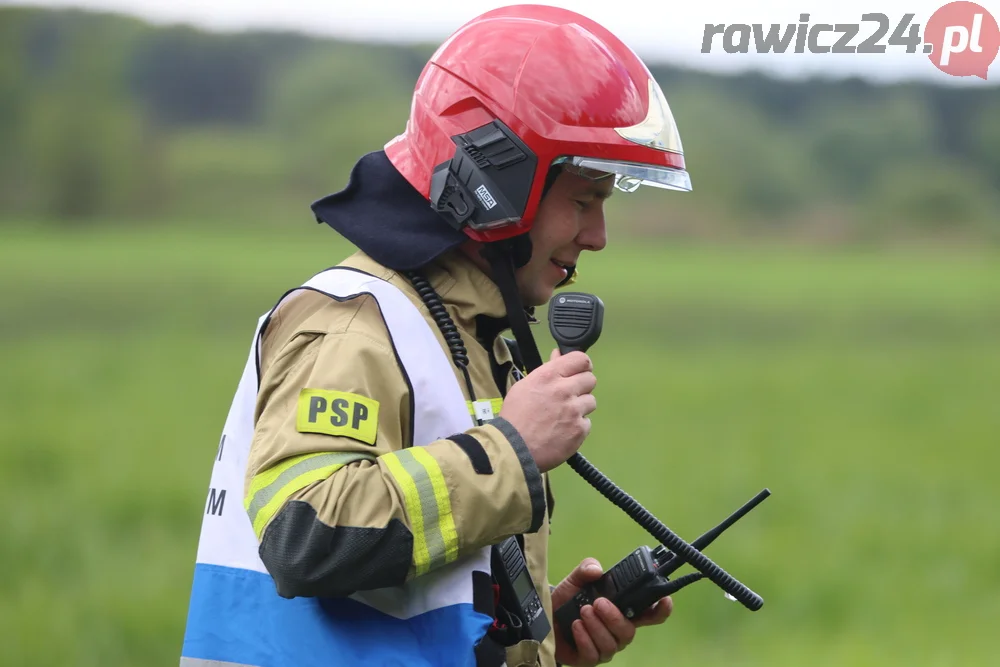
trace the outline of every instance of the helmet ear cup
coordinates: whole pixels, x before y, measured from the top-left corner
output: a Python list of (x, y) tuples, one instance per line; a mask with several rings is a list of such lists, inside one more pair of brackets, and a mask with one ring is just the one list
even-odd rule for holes
[(500, 228), (520, 222), (526, 208), (534, 178), (538, 158), (500, 119), (463, 134), (454, 136), (455, 152), (451, 159), (436, 166), (433, 171), (429, 196), (431, 206), (454, 228), (460, 230), (467, 227), (474, 231)]

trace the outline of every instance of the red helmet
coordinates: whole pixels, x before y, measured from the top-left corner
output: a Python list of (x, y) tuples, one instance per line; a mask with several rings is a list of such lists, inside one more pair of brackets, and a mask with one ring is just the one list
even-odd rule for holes
[(493, 10), (466, 23), (437, 50), (418, 78), (406, 130), (384, 147), (393, 165), (451, 224), (477, 241), (496, 241), (529, 232), (551, 167), (560, 163), (595, 177), (614, 174), (618, 188), (629, 192), (643, 184), (685, 191), (691, 189), (677, 127), (660, 87), (637, 55), (601, 25), (572, 11), (548, 6), (520, 5)]

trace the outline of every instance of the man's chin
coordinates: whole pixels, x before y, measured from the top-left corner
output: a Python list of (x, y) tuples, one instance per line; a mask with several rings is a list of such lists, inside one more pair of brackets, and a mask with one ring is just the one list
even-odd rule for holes
[(518, 289), (522, 304), (526, 307), (536, 307), (544, 305), (550, 300), (562, 278), (557, 278), (554, 271), (547, 275), (542, 271), (540, 275), (536, 275), (535, 280), (529, 280), (527, 275), (523, 274), (518, 277)]
[(522, 292), (521, 296), (522, 302), (525, 307), (537, 307), (542, 306), (549, 302), (555, 290), (555, 286), (547, 287), (536, 286), (533, 290)]

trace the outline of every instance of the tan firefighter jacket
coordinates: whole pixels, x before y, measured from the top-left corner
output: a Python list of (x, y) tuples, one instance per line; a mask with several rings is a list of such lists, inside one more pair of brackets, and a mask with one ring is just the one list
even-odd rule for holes
[[(376, 302), (369, 294), (341, 302), (316, 292), (305, 292), (281, 306), (268, 324), (261, 342), (260, 385), (255, 414), (255, 429), (245, 478), (245, 503), (260, 543), (260, 555), (283, 596), (344, 596), (357, 591), (398, 585), (462, 556), (517, 534), (523, 534), (527, 565), (551, 623), (553, 617), (547, 571), (547, 548), (551, 502), (547, 475), (540, 474), (521, 437), (509, 423), (499, 417), (465, 432), (473, 438), (439, 440), (421, 448), (434, 460), (422, 463), (432, 484), (417, 489), (393, 453), (411, 446), (412, 423), (410, 391)], [(506, 312), (497, 286), (466, 256), (455, 249), (421, 270), (441, 297), (464, 342), (476, 400), (491, 399), (496, 415), (516, 373), (510, 351), (500, 336), (497, 322)], [(451, 360), (446, 341), (410, 281), (359, 252), (340, 263), (389, 281), (412, 299)], [(433, 506), (432, 487), (448, 495), (453, 519), (432, 534), (423, 534), (423, 510)], [(331, 464), (289, 480), (291, 466), (316, 453), (335, 453)], [(544, 667), (555, 666), (553, 633), (540, 645), (539, 662)], [(462, 391), (467, 394), (465, 377), (452, 365)]]

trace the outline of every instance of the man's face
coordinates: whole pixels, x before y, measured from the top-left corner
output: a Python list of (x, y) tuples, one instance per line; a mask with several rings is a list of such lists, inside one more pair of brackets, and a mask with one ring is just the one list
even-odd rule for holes
[(568, 276), (565, 266), (576, 265), (583, 250), (600, 251), (607, 245), (607, 238), (603, 205), (613, 191), (614, 178), (609, 176), (596, 181), (563, 169), (542, 201), (529, 235), (533, 250), (530, 262), (516, 271), (516, 279), (524, 306), (539, 306), (548, 302), (556, 286)]

